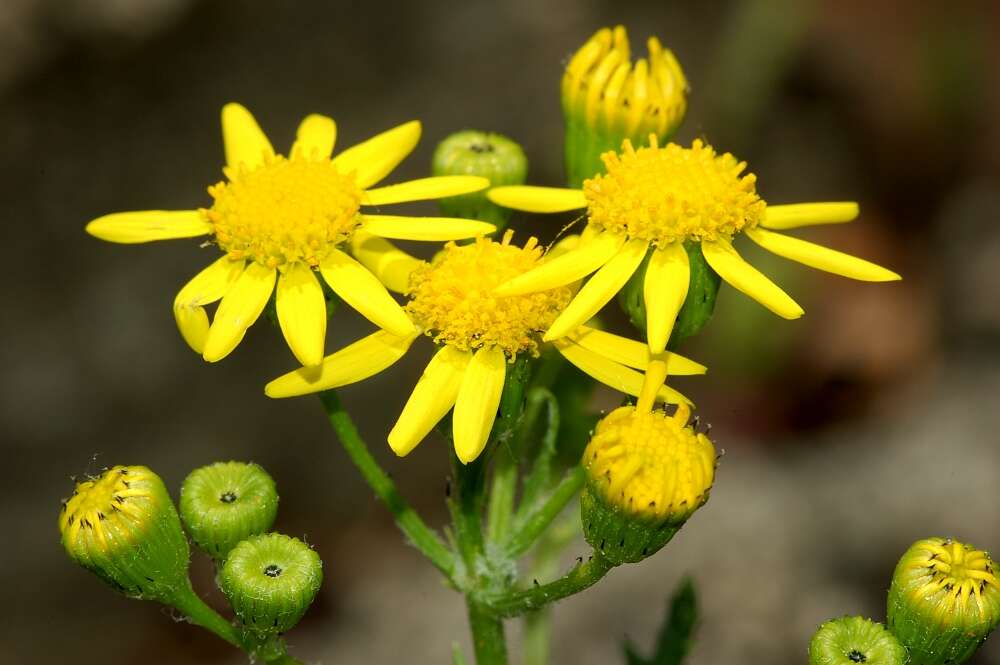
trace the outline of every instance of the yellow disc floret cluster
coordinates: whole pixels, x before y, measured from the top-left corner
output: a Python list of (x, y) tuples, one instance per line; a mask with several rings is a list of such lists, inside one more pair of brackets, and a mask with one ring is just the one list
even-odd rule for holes
[(165, 497), (159, 490), (163, 482), (145, 466), (115, 466), (96, 478), (78, 483), (73, 496), (64, 503), (59, 519), (59, 527), (66, 547), (72, 553), (91, 552), (95, 551), (110, 554), (115, 550), (133, 544), (144, 534), (140, 526), (150, 512), (162, 509)]
[(598, 490), (607, 502), (631, 514), (659, 519), (684, 520), (707, 500), (714, 479), (716, 456), (713, 444), (704, 434), (696, 432), (686, 425), (691, 410), (682, 404), (673, 416), (657, 410), (641, 412), (630, 406), (619, 407), (600, 421), (582, 459), (593, 487)]
[(540, 261), (543, 253), (535, 238), (530, 238), (523, 248), (510, 244), (512, 233), (508, 230), (500, 243), (481, 237), (475, 243), (464, 245), (449, 244), (428, 264), (412, 273), (408, 294), (411, 299), (406, 308), (417, 325), (438, 343), (451, 345), (462, 350), (472, 350), (489, 346), (500, 347), (510, 359), (522, 352), (538, 353), (538, 343), (542, 333), (550, 326), (571, 299), (571, 291), (567, 286), (531, 294), (500, 297), (493, 294), (494, 289), (501, 284), (534, 268)]
[(608, 172), (586, 180), (583, 186), (588, 208), (589, 222), (601, 230), (647, 240), (658, 246), (685, 240), (714, 240), (720, 237), (729, 238), (746, 227), (754, 228), (764, 216), (766, 204), (755, 192), (756, 176), (752, 174), (741, 175), (747, 165), (728, 153), (718, 155), (711, 147), (696, 139), (689, 149), (672, 143), (660, 148), (654, 135), (650, 135), (650, 145), (635, 150), (629, 140), (624, 141), (621, 153), (608, 152), (601, 156)]
[(359, 212), (362, 196), (353, 175), (340, 173), (329, 159), (313, 159), (301, 154), (294, 154), (290, 159), (282, 156), (269, 157), (258, 167), (249, 170), (244, 166), (226, 171), (229, 181), (216, 184), (207, 190), (216, 202), (203, 213), (214, 227), (215, 238), (221, 248), (234, 260), (249, 259), (268, 267), (277, 268), (298, 261), (317, 267), (329, 250), (349, 238), (360, 222)]
[(943, 622), (959, 617), (977, 618), (982, 617), (996, 617), (1000, 612), (1000, 583), (996, 575), (996, 566), (987, 553), (966, 544), (939, 538), (932, 538), (918, 542), (900, 563), (908, 580), (908, 593), (913, 603), (933, 608), (933, 616)]

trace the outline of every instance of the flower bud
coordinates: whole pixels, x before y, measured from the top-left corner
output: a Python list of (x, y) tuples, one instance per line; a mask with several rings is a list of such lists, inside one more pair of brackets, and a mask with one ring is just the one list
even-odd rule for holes
[(101, 579), (129, 597), (156, 600), (169, 603), (189, 588), (187, 573), (189, 549), (177, 512), (161, 479), (145, 466), (114, 466), (95, 478), (78, 483), (71, 498), (64, 501), (59, 521), (63, 547), (73, 560), (97, 574)]
[(261, 637), (283, 633), (297, 624), (315, 598), (322, 582), (322, 563), (317, 553), (300, 540), (280, 534), (273, 533), (251, 537), (232, 548), (221, 571), (220, 584), (234, 611), (247, 629)]
[(676, 131), (686, 112), (687, 83), (679, 64), (670, 50), (664, 48), (655, 36), (648, 40), (648, 58), (639, 59), (633, 66), (628, 37), (623, 26), (600, 29), (569, 61), (562, 80), (562, 106), (566, 124), (565, 155), (568, 179), (570, 187), (580, 187), (584, 179), (605, 171), (599, 155), (609, 150), (618, 150), (626, 138), (637, 145), (645, 144), (652, 133), (663, 143)]
[(218, 560), (223, 560), (237, 543), (251, 536), (267, 532), (272, 526), (277, 513), (278, 497), (274, 480), (259, 466), (252, 463), (220, 462), (194, 470), (185, 480), (181, 488), (180, 515), (194, 543), (201, 549)]
[[(502, 135), (471, 130), (467, 130), (452, 134), (439, 143), (433, 156), (432, 171), (434, 176), (474, 175), (488, 178), (492, 187), (523, 184), (527, 176), (527, 159), (519, 144)], [(476, 219), (494, 224), (499, 232), (508, 223), (512, 210), (500, 207), (489, 201), (484, 191), (440, 199), (439, 204), (442, 213), (448, 216)]]
[(846, 617), (830, 620), (822, 624), (813, 636), (809, 648), (809, 665), (854, 665), (862, 663), (866, 665), (904, 665), (908, 658), (906, 650), (890, 632), (881, 624), (860, 616)]
[(706, 436), (686, 425), (691, 411), (686, 405), (680, 405), (672, 417), (661, 411), (640, 411), (630, 405), (618, 408), (599, 422), (582, 458), (588, 479), (581, 497), (583, 529), (588, 543), (614, 564), (639, 561), (653, 554), (666, 544), (694, 512), (707, 501), (714, 477), (716, 458), (714, 446)]
[(889, 628), (907, 649), (916, 665), (960, 664), (969, 659), (1000, 621), (1000, 585), (996, 576), (996, 566), (987, 553), (950, 539), (930, 538), (915, 543), (904, 553), (896, 567), (889, 592), (887, 611)]

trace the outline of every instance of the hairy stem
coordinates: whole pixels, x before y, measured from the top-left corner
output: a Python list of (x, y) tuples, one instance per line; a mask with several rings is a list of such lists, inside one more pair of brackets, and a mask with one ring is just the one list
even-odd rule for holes
[(582, 467), (578, 466), (570, 470), (541, 505), (537, 505), (518, 522), (512, 536), (505, 546), (505, 552), (508, 556), (516, 557), (528, 550), (531, 546), (566, 506), (579, 492), (585, 483), (586, 475)]
[(498, 615), (504, 617), (515, 617), (540, 608), (548, 604), (575, 594), (587, 589), (601, 579), (613, 568), (613, 564), (596, 552), (588, 561), (578, 565), (563, 577), (555, 581), (528, 589), (488, 595), (481, 597), (480, 601)]

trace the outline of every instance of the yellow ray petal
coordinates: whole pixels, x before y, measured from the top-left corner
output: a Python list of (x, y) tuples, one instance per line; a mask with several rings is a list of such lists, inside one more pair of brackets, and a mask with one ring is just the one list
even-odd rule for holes
[(418, 335), (414, 333), (403, 338), (381, 330), (349, 345), (326, 357), (318, 367), (304, 367), (274, 379), (265, 386), (265, 394), (272, 398), (285, 398), (309, 394), (358, 382), (382, 371), (402, 358)]
[(228, 257), (224, 256), (201, 271), (180, 290), (175, 298), (173, 309), (177, 325), (184, 339), (195, 352), (202, 354), (209, 329), (209, 321), (203, 305), (217, 301), (225, 295), (244, 270), (244, 261), (231, 261)]
[(758, 228), (745, 230), (746, 234), (755, 242), (772, 253), (817, 269), (859, 280), (877, 282), (898, 280), (902, 278), (896, 273), (868, 261), (831, 249), (793, 237)]
[(459, 218), (374, 215), (362, 215), (363, 223), (362, 229), (369, 234), (385, 238), (403, 240), (429, 241), (436, 242), (472, 238), (494, 232), (497, 228), (492, 224), (480, 221)]
[(664, 351), (671, 334), (676, 318), (687, 295), (690, 277), (689, 258), (682, 243), (675, 242), (653, 251), (648, 264), (644, 282), (644, 302), (646, 311), (647, 335), (648, 344), (652, 353), (658, 354)]
[(276, 271), (252, 261), (222, 299), (205, 341), (203, 357), (207, 362), (215, 362), (227, 356), (241, 341), (246, 331), (258, 318), (266, 305), (274, 287)]
[(711, 267), (728, 283), (738, 290), (762, 304), (776, 314), (787, 319), (799, 318), (804, 312), (800, 306), (778, 286), (743, 259), (733, 247), (730, 241), (721, 238), (713, 242), (703, 241), (701, 245), (704, 257)]
[(577, 247), (560, 254), (525, 273), (497, 287), (493, 292), (498, 296), (506, 296), (519, 295), (546, 290), (572, 283), (599, 269), (616, 255), (625, 242), (625, 236), (606, 233), (600, 233), (589, 240), (581, 239)]
[[(606, 358), (564, 338), (555, 342), (555, 347), (568, 361), (593, 378), (617, 391), (634, 396), (639, 396), (643, 383), (643, 374)], [(691, 404), (690, 400), (676, 390), (664, 385), (658, 390), (657, 399), (670, 403), (680, 403)]]
[[(587, 326), (581, 326), (567, 336), (568, 339), (593, 352), (620, 364), (644, 371), (649, 364), (651, 355), (649, 345)], [(705, 374), (707, 370), (705, 366), (679, 354), (666, 352), (667, 371), (671, 375), (681, 376)]]
[(320, 266), (321, 273), (334, 292), (349, 305), (378, 326), (398, 336), (405, 336), (411, 334), (415, 328), (406, 313), (388, 292), (383, 284), (363, 265), (340, 250), (331, 249)]
[(506, 186), (491, 189), (487, 192), (487, 196), (494, 204), (513, 209), (541, 213), (551, 213), (567, 211), (585, 208), (587, 203), (582, 190), (576, 189), (530, 186)]
[(628, 241), (611, 260), (590, 278), (546, 332), (543, 339), (549, 341), (565, 336), (593, 317), (622, 288), (638, 267), (645, 255), (648, 245), (648, 241), (636, 238)]
[(465, 465), (476, 459), (485, 447), (497, 414), (506, 373), (506, 358), (504, 352), (496, 347), (482, 347), (472, 356), (462, 378), (453, 413), (453, 434), (455, 450), (458, 457)]
[(428, 364), (406, 403), (397, 421), (388, 436), (388, 442), (393, 451), (400, 456), (405, 456), (416, 447), (455, 404), (464, 372), (472, 357), (472, 352), (458, 350), (454, 347), (446, 345), (438, 351)]
[(401, 250), (385, 239), (358, 230), (351, 236), (351, 251), (361, 264), (367, 268), (390, 290), (400, 293), (404, 293), (408, 290), (410, 276), (415, 269), (425, 262)]
[(303, 119), (298, 128), (296, 138), (291, 151), (292, 156), (300, 155), (312, 159), (328, 159), (332, 153), (335, 144), (337, 129), (333, 119), (319, 114), (312, 114)]
[(310, 367), (318, 365), (323, 358), (327, 319), (326, 303), (322, 288), (313, 271), (304, 263), (293, 263), (289, 269), (279, 276), (276, 291), (276, 308), (279, 324), (285, 339), (297, 360), (305, 366)]
[(251, 113), (242, 105), (235, 103), (229, 103), (222, 108), (222, 127), (226, 162), (229, 167), (235, 169), (242, 163), (248, 168), (254, 168), (262, 164), (265, 158), (273, 156), (274, 151), (267, 137)]
[(377, 183), (390, 173), (415, 147), (421, 135), (421, 125), (419, 121), (410, 121), (375, 136), (342, 152), (331, 161), (343, 173), (356, 172), (356, 183), (360, 188), (365, 189)]
[(489, 187), (490, 181), (486, 178), (476, 176), (459, 175), (455, 176), (442, 176), (425, 178), (369, 190), (365, 194), (364, 205), (382, 205), (455, 196), (479, 191)]
[(780, 230), (812, 225), (850, 222), (859, 215), (859, 205), (855, 202), (828, 202), (823, 203), (788, 204), (784, 205), (768, 205), (761, 226), (771, 229)]
[(162, 240), (195, 237), (212, 233), (213, 227), (204, 217), (202, 213), (194, 210), (174, 211), (151, 210), (147, 211), (125, 212), (106, 215), (91, 221), (85, 228), (87, 233), (102, 240), (125, 244), (134, 244)]

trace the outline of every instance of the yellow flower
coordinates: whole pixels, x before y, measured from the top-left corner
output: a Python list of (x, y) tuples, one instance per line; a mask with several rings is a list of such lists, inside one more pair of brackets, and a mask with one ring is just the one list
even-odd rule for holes
[[(226, 180), (207, 189), (214, 201), (210, 208), (179, 211), (147, 211), (110, 214), (88, 223), (87, 232), (101, 239), (124, 244), (209, 235), (224, 254), (185, 285), (175, 297), (174, 314), (185, 341), (209, 363), (222, 359), (236, 347), (275, 291), (278, 322), (292, 352), (303, 365), (314, 366), (322, 361), (326, 328), (326, 304), (316, 270), (339, 297), (381, 328), (403, 336), (413, 329), (403, 310), (376, 277), (341, 249), (351, 242), (362, 243), (371, 238), (441, 241), (469, 238), (494, 230), (493, 225), (466, 219), (395, 216), (363, 213), (360, 208), (457, 195), (480, 190), (489, 185), (485, 178), (466, 176), (426, 178), (372, 189), (412, 151), (420, 137), (421, 125), (414, 120), (378, 135), (331, 158), (336, 136), (334, 120), (317, 114), (303, 119), (288, 157), (277, 154), (251, 114), (240, 104), (227, 104), (222, 111)], [(204, 306), (222, 300), (210, 326)], [(391, 253), (391, 245), (382, 241), (377, 247)]]
[[(301, 368), (276, 379), (265, 386), (266, 395), (277, 398), (297, 396), (350, 384), (372, 376), (398, 361), (422, 332), (439, 344), (439, 349), (425, 369), (387, 440), (397, 455), (406, 456), (453, 407), (453, 439), (457, 455), (465, 464), (477, 458), (485, 447), (497, 413), (508, 362), (525, 353), (537, 355), (541, 334), (558, 316), (572, 296), (572, 288), (566, 285), (513, 296), (496, 296), (494, 290), (502, 282), (530, 271), (547, 259), (533, 237), (521, 248), (510, 243), (512, 232), (508, 231), (499, 243), (483, 237), (468, 245), (449, 244), (429, 263), (420, 262), (395, 249), (395, 254), (358, 252), (358, 259), (373, 269), (390, 287), (409, 294), (406, 310), (418, 330), (403, 336), (381, 330), (327, 357), (319, 368)], [(570, 362), (599, 381), (625, 393), (638, 396), (643, 388), (643, 371), (651, 362), (646, 345), (582, 325), (554, 343), (556, 348)], [(677, 355), (667, 354), (664, 370), (679, 375), (704, 374), (704, 366)], [(686, 398), (661, 383), (646, 383), (647, 401), (687, 402)], [(556, 256), (574, 246), (576, 237), (564, 241), (550, 255)]]
[(708, 264), (728, 283), (782, 317), (793, 320), (803, 314), (802, 308), (775, 284), (740, 257), (732, 244), (733, 236), (741, 233), (771, 252), (818, 269), (865, 281), (899, 280), (900, 276), (873, 263), (777, 232), (801, 226), (852, 221), (859, 213), (856, 202), (768, 205), (757, 195), (755, 175), (742, 173), (747, 166), (728, 153), (720, 155), (698, 139), (688, 149), (672, 143), (660, 148), (654, 135), (649, 145), (636, 150), (627, 139), (621, 152), (601, 155), (608, 172), (585, 180), (582, 190), (526, 186), (493, 188), (487, 195), (497, 204), (531, 212), (556, 212), (587, 209), (588, 223), (581, 246), (497, 288), (496, 295), (509, 296), (558, 287), (595, 273), (545, 334), (544, 340), (560, 339), (591, 317), (623, 287), (652, 248), (644, 283), (648, 344), (653, 355), (663, 351), (689, 286), (689, 265), (683, 242), (698, 242)]

